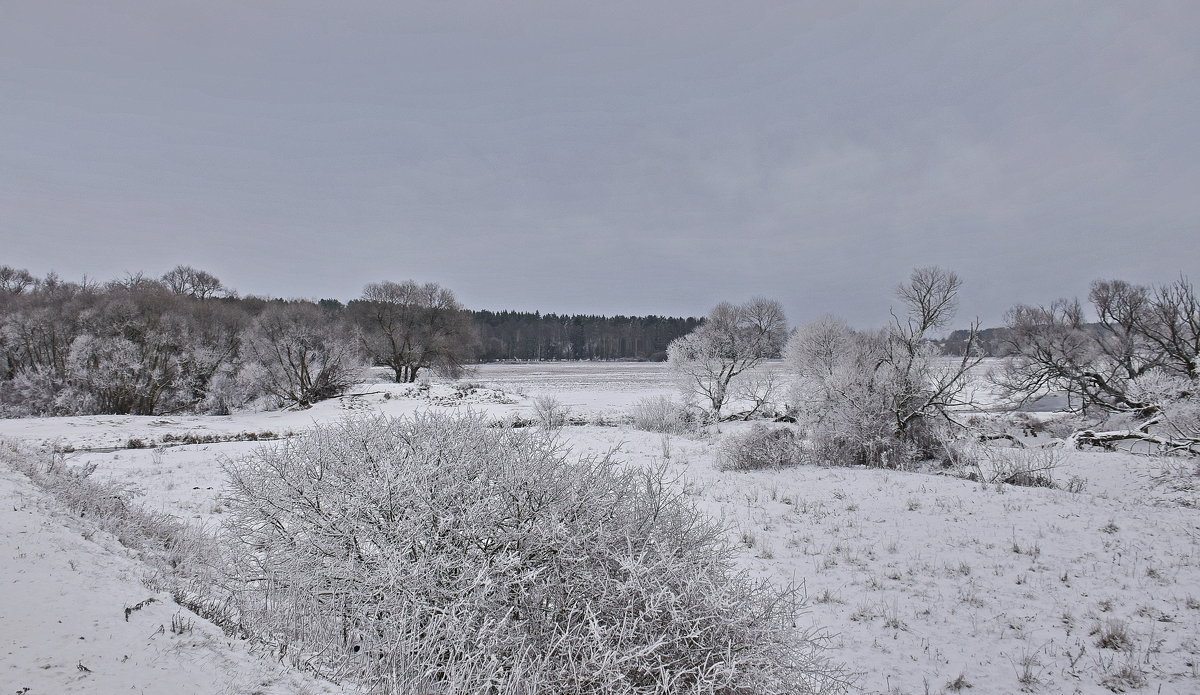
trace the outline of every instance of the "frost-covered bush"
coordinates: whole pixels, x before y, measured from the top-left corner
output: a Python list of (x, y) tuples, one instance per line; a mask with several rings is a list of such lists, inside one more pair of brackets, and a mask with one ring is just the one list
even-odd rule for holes
[(819, 640), (794, 630), (796, 596), (734, 571), (722, 531), (678, 493), (665, 486), (661, 471), (627, 468), (608, 457), (574, 458), (555, 445), (553, 435), (539, 428), (498, 429), (477, 416), (420, 415), (409, 419), (348, 419), (226, 464), (229, 481), (227, 534), (237, 555), (245, 623), (328, 674), (357, 680), (378, 693), (806, 693), (844, 690), (841, 674), (823, 659)]
[(756, 424), (749, 431), (742, 434), (729, 436), (722, 441), (718, 453), (718, 467), (724, 470), (740, 470), (775, 469), (800, 463), (804, 457), (796, 431), (786, 427), (772, 427)]
[(666, 396), (659, 396), (640, 399), (631, 410), (632, 423), (635, 428), (646, 431), (680, 435), (697, 431), (703, 423), (702, 413)]
[(542, 395), (532, 398), (534, 421), (544, 428), (551, 429), (558, 429), (566, 425), (570, 414), (570, 408), (562, 403), (559, 399), (548, 395)]
[(1160, 448), (1166, 451), (1174, 450), (1200, 453), (1200, 379), (1191, 379), (1183, 377), (1170, 377), (1157, 374), (1136, 381), (1132, 390), (1139, 398), (1159, 404), (1159, 413), (1147, 423), (1138, 423), (1139, 426), (1147, 425), (1146, 429), (1152, 432), (1159, 432), (1174, 443)]
[(8, 380), (0, 380), (0, 417), (24, 417), (43, 414), (66, 415), (76, 414), (82, 411), (73, 406), (75, 401), (68, 396), (62, 398), (65, 386), (63, 379), (57, 377), (48, 370), (27, 368), (17, 371), (13, 378)]

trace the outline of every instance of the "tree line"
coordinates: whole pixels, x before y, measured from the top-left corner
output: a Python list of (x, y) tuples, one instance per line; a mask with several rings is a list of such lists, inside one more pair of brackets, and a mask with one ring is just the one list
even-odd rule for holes
[(430, 371), (456, 377), (472, 362), (502, 360), (610, 359), (663, 359), (668, 343), (698, 326), (697, 318), (574, 316), (520, 312), (469, 311), (460, 305), (453, 292), (434, 283), (386, 282), (368, 284), (360, 297), (347, 303), (332, 299), (313, 301), (240, 296), (211, 273), (181, 265), (157, 278), (139, 274), (104, 283), (66, 281), (52, 273), (41, 279), (22, 269), (0, 265), (0, 415), (77, 414), (155, 414), (177, 412), (223, 413), (257, 403), (266, 407), (283, 404), (306, 405), (342, 392), (368, 364), (388, 367), (397, 382), (411, 382)]

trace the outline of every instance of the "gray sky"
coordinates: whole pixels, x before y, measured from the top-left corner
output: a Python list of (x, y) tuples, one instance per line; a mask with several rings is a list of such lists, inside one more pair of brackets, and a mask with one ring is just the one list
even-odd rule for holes
[(942, 264), (965, 278), (962, 312), (995, 324), (1011, 304), (1082, 294), (1097, 276), (1163, 283), (1183, 273), (1200, 280), (1200, 2), (649, 2), (547, 2), (83, 1), (3, 0), (0, 14), (0, 263), (104, 280), (139, 270), (158, 275), (180, 262), (208, 270), (242, 293), (351, 299), (370, 281), (416, 279), (450, 286), (468, 307), (589, 313), (700, 315), (717, 302), (763, 295), (781, 299), (795, 324), (831, 311), (863, 326), (885, 321), (892, 289), (915, 265)]

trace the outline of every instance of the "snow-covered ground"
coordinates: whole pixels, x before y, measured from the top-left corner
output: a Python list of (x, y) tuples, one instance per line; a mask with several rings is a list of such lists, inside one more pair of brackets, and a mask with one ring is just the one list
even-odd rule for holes
[[(1153, 480), (1169, 461), (1127, 454), (1065, 451), (1054, 480), (1075, 490), (985, 485), (949, 476), (876, 470), (809, 467), (739, 473), (717, 470), (718, 442), (749, 425), (731, 422), (702, 437), (669, 437), (612, 424), (641, 398), (674, 392), (666, 366), (641, 363), (483, 365), (467, 385), (401, 386), (374, 379), (345, 397), (299, 412), (248, 413), (225, 417), (88, 417), (0, 421), (0, 436), (65, 448), (72, 463), (97, 462), (97, 474), (135, 484), (144, 492), (143, 504), (200, 524), (220, 523), (223, 458), (241, 456), (263, 442), (222, 440), (282, 436), (356, 412), (402, 413), (470, 408), (498, 418), (531, 417), (535, 396), (554, 395), (587, 425), (564, 427), (562, 438), (579, 454), (616, 449), (629, 464), (666, 463), (670, 472), (700, 507), (725, 520), (748, 572), (803, 586), (810, 604), (802, 620), (827, 630), (834, 656), (861, 674), (857, 685), (862, 693), (1102, 693), (1117, 690), (1183, 694), (1200, 692), (1200, 510), (1179, 504)], [(4, 544), (0, 670), (11, 692), (126, 692), (165, 668), (182, 683), (196, 673), (193, 690), (142, 686), (146, 692), (238, 692), (254, 678), (267, 683), (262, 692), (325, 687), (290, 679), (209, 628), (188, 635), (150, 634), (181, 610), (164, 600), (123, 619), (122, 608), (148, 597), (131, 560), (79, 537), (80, 527), (13, 473), (0, 475), (6, 501), (0, 521)], [(121, 646), (89, 653), (80, 646), (107, 639)], [(140, 673), (101, 681), (99, 663), (115, 674)], [(27, 580), (52, 576), (63, 588)], [(216, 653), (179, 649), (185, 641)], [(146, 448), (124, 448), (133, 439)], [(54, 610), (35, 608), (45, 600)]]
[(6, 468), (0, 468), (0, 601), (0, 679), (5, 693), (52, 694), (162, 693), (171, 695), (336, 693), (343, 690), (253, 654), (245, 643), (228, 638), (217, 628), (178, 605), (169, 594), (150, 591), (140, 579), (147, 569), (124, 552), (115, 539), (65, 514), (55, 500), (33, 487), (27, 478)]

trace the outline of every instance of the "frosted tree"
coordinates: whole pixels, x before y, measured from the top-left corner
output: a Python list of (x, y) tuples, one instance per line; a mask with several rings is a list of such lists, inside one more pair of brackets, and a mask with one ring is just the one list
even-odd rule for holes
[(786, 353), (796, 380), (792, 398), (799, 417), (832, 455), (862, 465), (900, 467), (914, 459), (940, 455), (943, 444), (938, 430), (942, 424), (954, 424), (952, 413), (957, 408), (968, 404), (968, 375), (981, 359), (976, 348), (977, 326), (971, 327), (963, 354), (953, 361), (942, 358), (930, 340), (930, 331), (946, 327), (954, 314), (961, 281), (955, 273), (934, 266), (915, 269), (907, 282), (896, 290), (904, 308), (887, 327), (872, 331), (855, 331), (839, 319), (826, 317), (797, 330), (788, 343)]
[(668, 346), (668, 360), (673, 370), (679, 375), (685, 395), (704, 400), (711, 416), (718, 420), (730, 394), (730, 385), (733, 380), (765, 359), (778, 356), (787, 338), (788, 327), (783, 308), (778, 301), (762, 298), (757, 298), (740, 305), (723, 302), (713, 308), (700, 326), (691, 333), (675, 340)]
[(1134, 423), (1103, 432), (1084, 430), (1075, 435), (1075, 442), (1108, 446), (1120, 440), (1144, 440), (1168, 450), (1200, 451), (1200, 437), (1193, 427), (1179, 427), (1183, 414), (1195, 411), (1200, 382), (1200, 303), (1190, 282), (1183, 278), (1155, 289), (1118, 280), (1098, 280), (1092, 284), (1088, 299), (1097, 321), (1091, 322), (1078, 299), (1059, 299), (1046, 306), (1015, 305), (1007, 314), (1009, 358), (993, 378), (1012, 397), (1022, 402), (1056, 390), (1067, 394), (1073, 409), (1118, 421), (1132, 418)]
[(352, 311), (364, 328), (362, 339), (367, 350), (377, 362), (392, 368), (397, 383), (414, 382), (422, 370), (433, 368), (452, 375), (458, 374), (470, 356), (469, 323), (467, 316), (453, 292), (434, 283), (419, 285), (411, 280), (403, 283), (385, 282), (367, 284), (360, 300), (352, 303)]
[(1190, 283), (1183, 279), (1155, 290), (1118, 280), (1095, 281), (1088, 296), (1098, 321), (1089, 323), (1082, 304), (1076, 299), (1059, 299), (1046, 306), (1017, 305), (1007, 313), (1009, 359), (997, 380), (1012, 396), (1027, 400), (1054, 390), (1068, 393), (1078, 409), (1152, 416), (1159, 408), (1152, 398), (1145, 398), (1136, 387), (1138, 381), (1152, 374), (1175, 377), (1185, 382), (1193, 382), (1200, 376), (1197, 365), (1200, 358), (1200, 304)]

